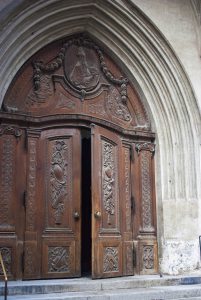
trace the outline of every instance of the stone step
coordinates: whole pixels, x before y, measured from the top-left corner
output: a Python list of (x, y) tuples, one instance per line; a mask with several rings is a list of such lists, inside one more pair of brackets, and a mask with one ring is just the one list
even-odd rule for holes
[[(8, 281), (8, 300), (20, 299), (29, 300), (43, 299), (44, 300), (59, 300), (72, 299), (76, 300), (95, 299), (107, 300), (110, 299), (114, 300), (127, 299), (145, 299), (149, 300), (172, 299), (188, 298), (188, 299), (197, 297), (201, 298), (201, 276), (194, 275), (190, 276), (165, 276), (161, 277), (157, 275), (155, 276), (135, 276), (105, 279), (93, 280), (90, 278), (64, 279), (17, 281)], [(3, 299), (4, 287), (4, 283), (0, 281), (0, 299)]]
[(171, 300), (175, 299), (180, 300), (184, 299), (201, 300), (201, 284), (195, 285), (181, 286), (183, 285), (175, 286), (170, 286), (150, 287), (146, 288), (126, 289), (107, 290), (99, 291), (93, 291), (87, 292), (85, 291), (81, 292), (55, 293), (47, 294), (21, 295), (9, 296), (7, 300), (71, 300), (69, 299), (76, 300), (134, 300), (132, 299), (139, 300)]

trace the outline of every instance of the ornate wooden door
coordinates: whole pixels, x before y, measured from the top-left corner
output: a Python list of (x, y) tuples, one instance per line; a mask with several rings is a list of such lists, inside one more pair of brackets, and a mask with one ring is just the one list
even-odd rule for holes
[(79, 130), (62, 128), (64, 129), (51, 129), (42, 131), (41, 134), (35, 131), (28, 131), (28, 151), (27, 174), (26, 213), (25, 246), (24, 253), (24, 278), (51, 278), (72, 277), (80, 275), (80, 167), (80, 134)]
[(131, 224), (131, 207), (130, 184), (130, 150), (128, 145), (124, 145), (120, 137), (114, 133), (98, 126), (94, 125), (92, 131), (92, 274), (93, 278), (113, 277), (127, 275), (133, 275), (133, 250)]

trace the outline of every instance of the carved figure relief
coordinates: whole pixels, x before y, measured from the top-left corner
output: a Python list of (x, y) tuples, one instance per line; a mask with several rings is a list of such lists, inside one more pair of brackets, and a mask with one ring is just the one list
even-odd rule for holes
[(115, 176), (116, 176), (115, 172), (114, 149), (114, 145), (106, 141), (102, 141), (102, 151), (103, 161), (102, 172), (102, 176), (103, 188), (102, 186), (103, 192), (103, 200), (104, 208), (107, 213), (108, 217), (107, 223), (111, 225), (111, 216), (115, 214), (115, 192), (116, 180)]
[(119, 263), (118, 252), (118, 248), (116, 247), (107, 247), (104, 249), (103, 266), (103, 270), (105, 273), (108, 272), (118, 272), (119, 270)]
[(67, 195), (67, 168), (68, 166), (66, 158), (67, 156), (67, 152), (68, 148), (66, 142), (63, 140), (58, 140), (54, 142), (51, 163), (50, 179), (51, 189), (51, 199), (50, 199), (53, 212), (53, 217), (56, 224), (61, 224), (62, 222), (62, 217), (64, 210), (64, 200)]
[(144, 245), (143, 248), (143, 268), (146, 269), (154, 269), (154, 246), (152, 245)]
[[(29, 106), (30, 105), (35, 105), (37, 106), (46, 102), (51, 95), (53, 95), (53, 88), (52, 77), (49, 75), (40, 74), (40, 87), (38, 89), (36, 88), (32, 89), (28, 96), (27, 103), (25, 103)], [(39, 75), (38, 75), (36, 75), (38, 79)]]
[(69, 247), (48, 247), (48, 272), (69, 272), (70, 270), (70, 251)]
[[(12, 248), (8, 247), (1, 247), (0, 249), (1, 253), (5, 268), (7, 275), (10, 275), (12, 272)], [(0, 263), (0, 275), (3, 275), (3, 271)]]
[(78, 88), (87, 90), (88, 89), (93, 89), (98, 83), (100, 75), (99, 76), (99, 71), (95, 64), (90, 65), (88, 60), (87, 57), (85, 48), (83, 46), (79, 46), (76, 54), (77, 58), (70, 74), (69, 75), (69, 79), (72, 84)]

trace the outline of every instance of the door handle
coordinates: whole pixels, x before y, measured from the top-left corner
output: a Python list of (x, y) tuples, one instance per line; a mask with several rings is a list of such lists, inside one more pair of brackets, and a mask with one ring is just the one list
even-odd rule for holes
[(95, 218), (100, 219), (101, 217), (101, 212), (100, 211), (96, 211), (94, 214)]
[(74, 218), (75, 220), (79, 220), (80, 216), (78, 212), (76, 212), (78, 211), (74, 212)]

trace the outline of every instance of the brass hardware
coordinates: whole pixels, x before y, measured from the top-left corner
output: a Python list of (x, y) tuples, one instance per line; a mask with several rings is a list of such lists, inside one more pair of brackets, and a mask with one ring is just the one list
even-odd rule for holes
[(4, 265), (2, 255), (0, 250), (0, 262), (3, 272), (5, 284), (4, 299), (5, 300), (7, 300), (7, 291), (8, 293), (7, 284), (8, 278), (7, 277), (6, 270)]
[(77, 220), (81, 217), (80, 216), (78, 212), (74, 212), (74, 219)]
[(96, 211), (94, 214), (95, 218), (100, 219), (101, 217), (101, 212), (100, 211)]

